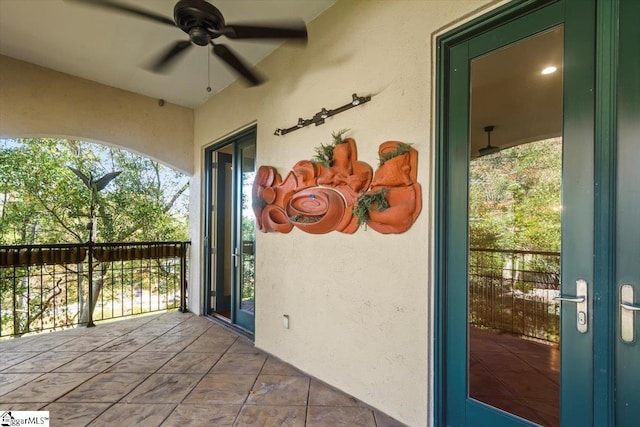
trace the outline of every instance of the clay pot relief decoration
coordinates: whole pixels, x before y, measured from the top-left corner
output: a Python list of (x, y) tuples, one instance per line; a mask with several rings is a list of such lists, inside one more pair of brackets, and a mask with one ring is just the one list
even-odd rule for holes
[(351, 138), (342, 139), (343, 131), (334, 135), (334, 144), (315, 149), (318, 154), (312, 161), (306, 160), (297, 162), (283, 181), (274, 167), (262, 166), (258, 169), (253, 186), (253, 209), (257, 219), (258, 227), (262, 232), (275, 232), (288, 233), (295, 227), (312, 234), (322, 234), (334, 231), (352, 234), (364, 223), (375, 230), (385, 234), (406, 232), (415, 221), (421, 210), (421, 187), (417, 180), (417, 151), (405, 143), (390, 141), (381, 144), (379, 149), (380, 165), (376, 172), (366, 163), (358, 160), (355, 140)]

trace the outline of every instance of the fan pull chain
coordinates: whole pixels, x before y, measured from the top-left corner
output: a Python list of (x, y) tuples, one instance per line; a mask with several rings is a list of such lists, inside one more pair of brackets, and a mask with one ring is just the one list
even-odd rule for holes
[(206, 89), (206, 91), (210, 93), (212, 90), (211, 86), (210, 85), (210, 62), (211, 56), (209, 53), (208, 48), (207, 51), (207, 62), (208, 68), (207, 66), (208, 71), (207, 76), (208, 85)]

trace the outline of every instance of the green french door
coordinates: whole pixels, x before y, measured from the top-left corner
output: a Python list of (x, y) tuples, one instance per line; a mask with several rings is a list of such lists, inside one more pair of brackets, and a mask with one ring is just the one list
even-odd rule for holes
[(235, 208), (234, 217), (236, 226), (234, 232), (233, 256), (234, 270), (234, 300), (233, 320), (237, 324), (253, 333), (255, 326), (255, 244), (256, 220), (252, 208), (252, 188), (256, 171), (256, 148), (255, 133), (239, 141), (236, 146), (236, 156), (237, 164), (235, 176), (236, 182), (235, 195)]
[(252, 128), (205, 150), (205, 231), (205, 313), (223, 319), (253, 333), (255, 325), (255, 219), (252, 209), (252, 189), (256, 168), (256, 130)]
[(610, 327), (616, 331), (611, 343), (615, 346), (614, 358), (615, 386), (614, 400), (615, 422), (617, 426), (638, 426), (640, 421), (640, 334), (637, 330), (640, 326), (640, 249), (640, 55), (638, 48), (640, 29), (637, 19), (640, 14), (640, 2), (632, 0), (622, 0), (619, 4), (619, 31), (615, 71), (618, 79), (616, 83), (616, 113), (617, 119), (611, 129), (615, 142), (607, 152), (616, 152), (614, 171), (615, 223), (615, 265), (611, 275), (616, 287), (613, 291), (611, 312), (615, 314)]
[(605, 2), (570, 0), (515, 2), (440, 39), (440, 133), (438, 152), (437, 245), (438, 348), (436, 362), (437, 423), (444, 425), (501, 426), (520, 425), (615, 426), (638, 425), (640, 418), (640, 347), (637, 341), (637, 309), (640, 298), (640, 107), (640, 60), (636, 51), (640, 33), (631, 18), (639, 14), (640, 2), (625, 0)]

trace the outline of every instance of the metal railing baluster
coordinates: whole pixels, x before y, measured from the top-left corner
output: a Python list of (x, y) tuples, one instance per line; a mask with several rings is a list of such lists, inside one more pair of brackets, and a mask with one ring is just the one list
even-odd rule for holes
[(554, 252), (472, 248), (469, 253), (469, 321), (476, 326), (493, 329), (553, 342), (557, 342), (559, 327), (559, 315), (552, 297), (560, 290), (560, 253)]

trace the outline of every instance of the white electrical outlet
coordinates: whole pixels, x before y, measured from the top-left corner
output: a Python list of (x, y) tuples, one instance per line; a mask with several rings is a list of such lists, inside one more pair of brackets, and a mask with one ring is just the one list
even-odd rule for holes
[(285, 315), (287, 314), (283, 315), (283, 326), (285, 329), (289, 329), (289, 315)]

